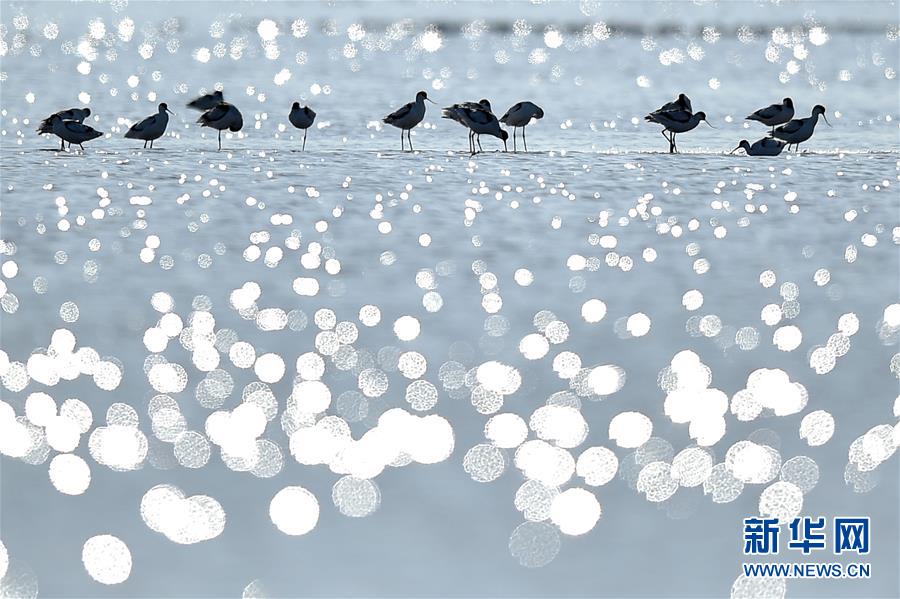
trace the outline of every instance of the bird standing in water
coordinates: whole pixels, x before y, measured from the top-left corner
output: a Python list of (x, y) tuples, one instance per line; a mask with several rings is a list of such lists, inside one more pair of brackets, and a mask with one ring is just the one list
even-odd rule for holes
[(55, 114), (50, 117), (51, 121), (52, 133), (57, 136), (62, 140), (60, 150), (65, 150), (65, 142), (69, 142), (70, 146), (75, 143), (83, 150), (83, 143), (102, 136), (102, 132), (98, 131), (87, 125), (71, 120), (63, 120), (59, 115)]
[(299, 102), (294, 102), (289, 116), (290, 123), (296, 128), (303, 130), (304, 133), (302, 146), (302, 150), (305, 150), (306, 137), (308, 128), (312, 126), (316, 116), (315, 112), (307, 106), (301, 108)]
[(475, 110), (482, 109), (491, 112), (491, 105), (488, 99), (482, 99), (477, 102), (465, 102), (453, 105), (444, 109), (442, 114), (442, 118), (447, 118), (457, 122), (468, 130), (469, 152), (474, 154), (474, 139), (475, 133), (466, 124), (458, 112), (459, 108), (467, 108)]
[[(497, 137), (503, 141), (504, 145), (504, 151), (508, 151), (506, 142), (509, 137), (508, 133), (500, 127), (499, 119), (491, 112), (482, 108), (468, 107), (457, 105), (443, 110), (443, 117), (463, 122), (474, 134), (478, 147), (478, 151), (483, 151), (480, 142), (480, 135), (485, 134)], [(472, 154), (476, 153), (473, 145)]]
[(543, 118), (544, 114), (543, 110), (539, 107), (531, 102), (526, 101), (517, 103), (513, 106), (500, 118), (500, 122), (505, 124), (514, 128), (513, 138), (514, 142), (514, 152), (516, 152), (516, 131), (520, 126), (522, 129), (523, 143), (525, 146), (525, 152), (527, 152), (527, 142), (525, 136), (525, 127), (534, 119), (539, 119)]
[(222, 130), (227, 129), (233, 132), (241, 131), (243, 124), (243, 120), (240, 111), (233, 105), (226, 102), (222, 102), (203, 113), (199, 118), (197, 122), (206, 127), (210, 127), (218, 130), (218, 149), (221, 150), (221, 134)]
[(744, 149), (748, 156), (776, 156), (780, 154), (785, 147), (785, 143), (771, 137), (767, 137), (758, 140), (751, 145), (747, 140), (741, 140), (737, 148), (730, 152), (733, 153), (740, 149)]
[(52, 134), (52, 120), (53, 116), (58, 116), (64, 121), (72, 121), (81, 123), (91, 115), (91, 108), (85, 107), (83, 108), (72, 108), (54, 113), (42, 120), (37, 130), (38, 134)]
[(164, 134), (169, 120), (168, 115), (174, 113), (169, 110), (166, 103), (160, 103), (158, 107), (158, 113), (150, 116), (131, 126), (124, 136), (127, 138), (144, 140), (144, 147), (146, 150), (148, 141), (152, 150), (153, 142)]
[(747, 116), (745, 120), (751, 120), (760, 122), (772, 128), (771, 134), (774, 134), (775, 127), (789, 122), (794, 117), (794, 106), (791, 98), (784, 98), (782, 103), (778, 104), (773, 104), (767, 107), (762, 108)]
[(418, 91), (415, 101), (406, 104), (394, 112), (384, 117), (383, 122), (394, 126), (401, 129), (401, 151), (405, 150), (404, 143), (404, 132), (406, 132), (406, 137), (409, 141), (410, 151), (414, 151), (409, 131), (420, 123), (424, 119), (426, 107), (424, 103), (426, 100), (433, 103), (427, 96), (426, 91)]
[(774, 130), (773, 136), (786, 142), (789, 150), (791, 145), (794, 145), (796, 150), (799, 150), (799, 144), (804, 142), (811, 138), (813, 134), (820, 115), (824, 118), (826, 123), (830, 128), (830, 124), (825, 116), (826, 108), (822, 105), (816, 105), (813, 109), (810, 117), (792, 120)]
[[(669, 153), (677, 153), (677, 146), (675, 140), (676, 134), (686, 132), (692, 130), (702, 121), (714, 129), (706, 120), (706, 116), (704, 112), (700, 112), (693, 114), (685, 110), (663, 111), (662, 112), (656, 111), (646, 116), (644, 120), (655, 122), (664, 126), (662, 134), (669, 142)], [(668, 130), (669, 135), (665, 135)]]

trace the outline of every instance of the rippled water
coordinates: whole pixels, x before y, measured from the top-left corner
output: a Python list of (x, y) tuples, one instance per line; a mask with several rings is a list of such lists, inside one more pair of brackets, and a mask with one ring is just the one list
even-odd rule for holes
[[(136, 471), (114, 471), (132, 450), (89, 451), (89, 432), (75, 451), (91, 469), (90, 487), (74, 496), (56, 491), (47, 470), (55, 453), (40, 441), (24, 460), (3, 455), (2, 542), (13, 561), (0, 589), (27, 596), (36, 583), (42, 596), (741, 596), (741, 518), (759, 511), (761, 493), (774, 481), (745, 485), (739, 496), (713, 500), (715, 485), (687, 486), (667, 499), (673, 455), (695, 444), (689, 424), (674, 421), (672, 370), (692, 351), (712, 373), (708, 385), (730, 399), (726, 433), (708, 451), (716, 465), (743, 439), (777, 450), (780, 460), (809, 455), (817, 463), (819, 480), (803, 497), (802, 514), (827, 516), (868, 514), (874, 519), (871, 581), (787, 582), (787, 596), (896, 596), (897, 456), (873, 458), (873, 439), (897, 421), (898, 195), (896, 4), (2, 4), (2, 349), (12, 363), (60, 350), (73, 332), (78, 347), (94, 347), (106, 370), (55, 382), (55, 366), (28, 366), (33, 379), (21, 389), (5, 365), (2, 397), (21, 417), (30, 394), (47, 392), (59, 404), (78, 397), (100, 427), (113, 404), (130, 404), (138, 415), (149, 453)], [(439, 415), (453, 430), (453, 454), (443, 456), (442, 428), (423, 435), (417, 447), (438, 453), (438, 463), (386, 467), (372, 486), (299, 462), (281, 418), (299, 373), (310, 379), (319, 354), (332, 400), (326, 415), (345, 419), (355, 440), (398, 407), (418, 416)], [(567, 534), (591, 522), (573, 505), (548, 520), (514, 505), (542, 460), (485, 445), (485, 424), (495, 414), (515, 414), (576, 458), (589, 447), (609, 447), (620, 461), (615, 477), (601, 487), (576, 476), (559, 488), (584, 487), (596, 496), (603, 514), (590, 532)], [(532, 152), (468, 157), (463, 129), (430, 111), (413, 136), (418, 153), (399, 153), (395, 131), (377, 119), (424, 88), (441, 104), (488, 96), (498, 109), (531, 98), (548, 116), (528, 128)], [(233, 410), (266, 379), (279, 415), (265, 427), (266, 455), (248, 472), (213, 445), (210, 461), (198, 470), (183, 454), (152, 399), (174, 383), (173, 397), (186, 427), (217, 440), (207, 419), (216, 409)], [(759, 107), (791, 94), (801, 113), (826, 105), (833, 129), (821, 124), (804, 155), (752, 159), (724, 154), (762, 130), (740, 119)], [(225, 528), (204, 529), (214, 538), (183, 546), (185, 530), (167, 527), (140, 511), (149, 489), (162, 483), (217, 500)], [(716, 126), (681, 137), (680, 157), (661, 154), (661, 137), (640, 117), (683, 89)], [(96, 115), (91, 125), (111, 135), (86, 144), (87, 152), (58, 153), (31, 131), (53, 109), (87, 103)], [(244, 113), (246, 129), (218, 151), (183, 104), (202, 90), (218, 86)], [(744, 422), (741, 391), (755, 387), (751, 372), (778, 369), (809, 394), (807, 403), (793, 410), (782, 387), (765, 378), (767, 412)], [(319, 521), (301, 537), (271, 501), (282, 488), (301, 485), (318, 499)], [(178, 113), (155, 151), (121, 137), (161, 100)], [(106, 533), (124, 541), (134, 564), (125, 583), (108, 587), (91, 564), (110, 564)], [(293, 99), (309, 102), (319, 113), (304, 154), (285, 116)], [(835, 417), (834, 437), (812, 448), (800, 436), (802, 417), (822, 409)], [(231, 354), (237, 339), (286, 365), (283, 377), (265, 360), (245, 369), (242, 355)], [(160, 329), (182, 324), (204, 332), (214, 318), (215, 345), (177, 332), (161, 347)], [(653, 423), (652, 440), (643, 442), (640, 427), (609, 424), (618, 414), (639, 411)], [(172, 380), (150, 370), (163, 359), (184, 369), (181, 391)], [(256, 28), (271, 18), (281, 30), (268, 54)], [(533, 414), (545, 404), (567, 407), (542, 412), (568, 440), (549, 433)], [(130, 412), (117, 405), (111, 417), (128, 420)]]

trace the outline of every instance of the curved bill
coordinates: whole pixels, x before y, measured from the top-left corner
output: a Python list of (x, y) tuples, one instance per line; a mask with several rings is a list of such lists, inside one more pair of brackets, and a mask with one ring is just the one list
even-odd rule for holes
[(703, 119), (703, 122), (707, 124), (710, 128), (712, 128), (716, 129), (717, 128), (713, 126), (705, 119)]
[(828, 120), (827, 117), (823, 111), (822, 116), (826, 123), (829, 127), (833, 127), (832, 126)]
[(174, 116), (177, 114), (174, 112), (167, 108), (166, 107), (166, 111), (170, 114)]

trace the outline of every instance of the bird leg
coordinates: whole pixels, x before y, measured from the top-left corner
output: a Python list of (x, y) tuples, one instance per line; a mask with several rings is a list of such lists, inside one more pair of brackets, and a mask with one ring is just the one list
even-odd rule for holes
[(670, 152), (671, 154), (671, 150), (672, 142), (671, 138), (667, 133), (665, 129), (661, 131), (661, 133), (665, 139), (669, 142)]
[(477, 140), (478, 148), (480, 152), (483, 152), (483, 149), (480, 143), (480, 134), (478, 134), (476, 138)]
[(308, 129), (304, 129), (304, 134), (302, 146), (302, 151), (305, 150), (305, 146)]
[(528, 152), (527, 147), (527, 141), (525, 135), (526, 126), (522, 126), (523, 136), (523, 142), (525, 149), (526, 154)]
[(61, 146), (60, 151), (65, 151), (65, 139), (64, 141), (61, 137)]
[(221, 130), (218, 130), (218, 149), (220, 152), (221, 148)]
[(407, 130), (407, 137), (409, 144), (410, 148), (410, 152), (413, 152), (414, 150), (411, 138), (411, 130)]
[(404, 132), (401, 128), (401, 151), (405, 151), (405, 145)]
[(150, 140), (150, 149), (154, 148), (153, 147), (153, 141), (155, 140)]
[(147, 147), (147, 140), (145, 140), (144, 144), (143, 149), (146, 149)]
[(78, 146), (79, 144), (80, 149), (81, 149), (83, 153), (84, 151), (83, 145), (79, 143)]
[(517, 151), (516, 142), (516, 135), (517, 127), (514, 126), (514, 131), (513, 135), (514, 143), (514, 153), (518, 152)]

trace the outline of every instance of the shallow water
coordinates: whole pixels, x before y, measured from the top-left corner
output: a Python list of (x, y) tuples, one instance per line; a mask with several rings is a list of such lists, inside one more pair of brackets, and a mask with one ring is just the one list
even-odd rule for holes
[[(310, 33), (294, 39), (290, 5), (141, 4), (120, 5), (2, 4), (8, 54), (3, 56), (2, 127), (3, 350), (14, 363), (49, 350), (53, 332), (64, 327), (123, 374), (113, 390), (96, 374), (18, 389), (6, 370), (2, 398), (20, 415), (33, 392), (85, 401), (98, 427), (113, 403), (133, 405), (150, 450), (137, 471), (117, 472), (95, 459), (86, 433), (75, 451), (91, 469), (90, 488), (76, 497), (57, 492), (47, 475), (52, 452), (36, 449), (25, 461), (2, 456), (2, 542), (14, 562), (1, 587), (25, 596), (36, 580), (42, 596), (449, 596), (724, 596), (741, 573), (742, 518), (758, 513), (763, 484), (747, 484), (733, 502), (717, 503), (699, 487), (682, 487), (666, 501), (652, 502), (634, 488), (638, 472), (650, 461), (672, 463), (672, 455), (645, 458), (665, 438), (675, 454), (695, 444), (687, 423), (674, 423), (667, 412), (664, 370), (681, 350), (692, 350), (712, 373), (709, 386), (734, 399), (757, 369), (779, 369), (808, 392), (808, 403), (795, 413), (741, 421), (729, 410), (726, 433), (708, 451), (718, 464), (734, 444), (748, 438), (776, 449), (784, 461), (805, 454), (818, 464), (819, 484), (803, 495), (803, 516), (871, 515), (873, 522), (872, 580), (787, 582), (788, 597), (897, 596), (897, 456), (863, 474), (848, 465), (848, 448), (873, 427), (897, 422), (898, 156), (896, 82), (884, 73), (896, 65), (896, 22), (883, 29), (890, 3), (872, 3), (867, 13), (832, 2), (815, 15), (832, 37), (799, 62), (800, 74), (777, 82), (795, 48), (782, 48), (778, 64), (765, 60), (767, 35), (745, 43), (724, 27), (761, 22), (751, 8), (645, 4), (660, 13), (649, 27), (682, 22), (691, 33), (711, 22), (722, 28), (722, 39), (710, 44), (699, 34), (653, 34), (657, 47), (646, 52), (641, 35), (620, 34), (583, 48), (571, 33), (597, 21), (628, 22), (632, 7), (587, 3), (512, 7), (530, 21), (559, 24), (567, 42), (549, 49), (541, 27), (519, 40), (507, 30), (460, 36), (445, 26), (438, 51), (416, 50), (416, 38), (429, 23), (512, 22), (504, 10), (480, 4), (433, 4), (386, 51), (364, 49), (376, 32), (356, 41), (358, 58), (344, 58), (350, 24), (398, 22), (399, 5), (309, 6)], [(291, 395), (299, 355), (321, 353), (332, 400), (327, 415), (344, 417), (357, 440), (390, 408), (440, 415), (453, 428), (454, 451), (438, 463), (388, 467), (375, 479), (381, 502), (367, 518), (345, 517), (331, 500), (339, 476), (327, 467), (297, 464), (280, 419)], [(586, 447), (608, 446), (620, 460), (614, 480), (593, 488), (577, 475), (560, 488), (584, 487), (596, 495), (603, 512), (593, 531), (573, 537), (548, 522), (525, 549), (515, 495), (526, 479), (507, 448), (503, 475), (489, 483), (475, 482), (463, 466), (469, 448), (485, 443), (484, 425), (494, 413), (516, 413), (526, 421), (556, 393), (551, 403), (577, 407), (590, 431), (570, 452), (576, 459)], [(241, 391), (272, 369), (239, 368), (227, 350), (238, 339), (284, 360), (286, 372), (269, 385), (280, 412), (261, 435), (279, 446), (284, 465), (268, 456), (254, 473), (232, 471), (216, 446), (203, 469), (185, 468), (151, 425), (150, 399), (162, 392), (147, 371), (162, 357), (185, 368), (184, 390), (170, 392), (189, 430), (204, 432), (212, 408), (204, 379), (226, 370), (234, 385), (218, 410), (241, 406)], [(548, 115), (528, 129), (530, 153), (467, 155), (463, 129), (431, 112), (413, 136), (417, 153), (399, 153), (395, 130), (371, 123), (421, 88), (442, 103), (488, 96), (501, 106), (532, 97)], [(834, 128), (821, 124), (806, 154), (757, 159), (724, 154), (759, 127), (744, 128), (740, 116), (787, 94), (804, 108), (824, 102)], [(159, 483), (216, 498), (228, 520), (214, 539), (183, 546), (150, 529), (140, 511), (142, 496)], [(90, 93), (94, 127), (112, 133), (78, 152), (57, 153), (30, 131), (49, 109), (77, 104), (79, 92)], [(718, 127), (684, 134), (679, 156), (666, 155), (658, 133), (639, 118), (683, 88)], [(184, 101), (216, 82), (244, 112), (246, 129), (215, 152), (215, 137), (194, 127)], [(185, 326), (215, 319), (217, 370), (178, 333), (160, 349), (146, 334), (164, 315), (151, 304), (157, 292), (168, 294)], [(82, 563), (82, 545), (100, 533), (115, 535), (129, 547), (134, 565), (126, 582), (109, 587), (92, 580)], [(273, 495), (294, 484), (315, 494), (321, 511), (315, 529), (300, 537), (280, 533), (268, 514)], [(179, 115), (153, 151), (138, 150), (120, 134), (159, 101), (168, 101)], [(554, 369), (560, 352), (577, 354), (584, 369), (616, 364), (622, 389), (600, 396)], [(636, 451), (610, 440), (610, 420), (621, 412), (640, 412), (652, 420), (654, 440)], [(325, 127), (311, 131), (306, 152), (297, 152), (297, 135), (279, 129), (295, 96), (311, 101)], [(75, 69), (85, 58), (59, 50), (99, 17), (109, 31), (87, 76)], [(490, 407), (482, 391), (496, 382), (477, 367), (495, 361), (516, 368), (522, 384)], [(835, 433), (823, 446), (811, 447), (797, 434), (803, 416), (819, 409), (834, 415)], [(249, 44), (239, 59), (194, 60), (190, 53), (244, 36)], [(321, 313), (356, 325), (359, 337), (337, 355), (322, 332), (336, 327)], [(437, 405), (419, 412), (405, 399), (413, 379), (428, 380), (438, 391)], [(279, 21), (279, 59), (266, 58), (255, 27), (264, 16)], [(772, 27), (800, 24), (809, 5), (764, 5)], [(26, 48), (41, 43), (39, 56), (11, 51), (16, 15), (29, 15)], [(425, 359), (425, 374), (405, 376), (397, 355), (415, 350)], [(280, 330), (263, 331), (256, 315), (267, 307), (284, 311)], [(239, 313), (233, 290), (257, 282), (261, 294)], [(138, 31), (128, 42), (117, 37), (115, 24), (130, 14)], [(583, 306), (593, 298), (605, 302), (605, 316), (593, 324)], [(685, 61), (665, 67), (659, 52), (678, 47)], [(422, 329), (411, 340), (397, 319), (414, 316)], [(51, 13), (61, 32), (53, 42), (40, 38)], [(465, 384), (449, 382), (454, 363), (471, 374)], [(376, 327), (359, 313), (366, 304), (381, 309)], [(210, 24), (229, 21), (221, 38), (210, 38)], [(157, 48), (146, 61), (137, 52), (148, 38)], [(151, 13), (161, 7), (179, 20), (176, 26)], [(702, 61), (688, 57), (691, 42), (705, 48)], [(283, 87), (272, 82), (283, 67), (293, 72)], [(489, 476), (489, 463), (468, 464), (470, 472)], [(310, 294), (297, 278), (317, 280), (318, 292)], [(348, 390), (374, 395), (354, 404)], [(780, 407), (784, 387), (766, 400)], [(859, 31), (841, 31), (850, 14)], [(372, 378), (389, 381), (380, 396)], [(828, 352), (849, 339), (849, 352)], [(598, 55), (614, 66), (597, 69)], [(783, 552), (778, 561), (803, 561)]]

